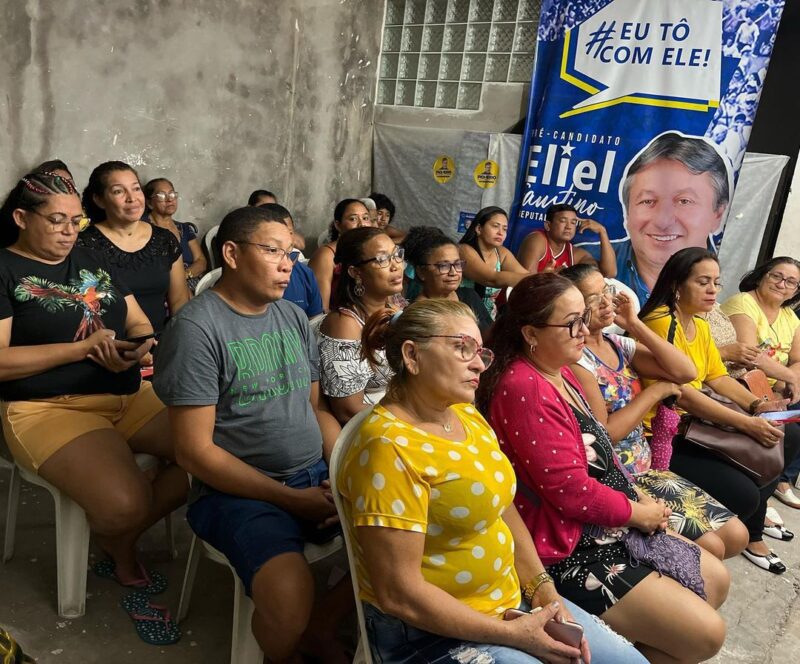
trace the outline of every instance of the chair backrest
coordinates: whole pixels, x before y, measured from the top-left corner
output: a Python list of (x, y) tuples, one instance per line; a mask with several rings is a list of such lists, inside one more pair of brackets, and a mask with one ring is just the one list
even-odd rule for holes
[(198, 295), (215, 284), (221, 276), (222, 272), (222, 268), (215, 268), (203, 276), (198, 283), (195, 289), (195, 295)]
[(213, 246), (213, 242), (219, 230), (219, 225), (217, 225), (208, 230), (203, 240), (209, 266), (213, 268), (217, 267), (217, 262)]
[(355, 558), (354, 546), (350, 536), (350, 526), (344, 506), (342, 497), (338, 490), (337, 478), (341, 461), (355, 438), (363, 422), (372, 412), (372, 407), (367, 407), (351, 418), (342, 430), (338, 437), (331, 455), (329, 467), (329, 473), (332, 491), (336, 507), (342, 524), (342, 528), (349, 564), (351, 578), (356, 601), (356, 605), (362, 649), (366, 664), (372, 664), (371, 652), (369, 646), (362, 604), (359, 598), (360, 593)]
[(759, 369), (754, 369), (745, 373), (741, 378), (751, 393), (758, 398), (770, 400), (774, 398), (772, 389), (765, 373)]
[[(619, 280), (611, 278), (605, 278), (605, 283), (615, 288), (617, 293), (625, 293), (631, 301), (633, 305), (635, 313), (638, 313), (641, 308), (640, 301), (634, 290)], [(627, 333), (627, 331), (612, 323), (612, 324), (604, 328), (602, 332), (609, 334), (617, 334), (623, 336)]]
[(319, 343), (319, 336), (320, 330), (322, 323), (327, 315), (327, 313), (323, 312), (313, 317), (309, 320), (309, 324), (310, 328)]

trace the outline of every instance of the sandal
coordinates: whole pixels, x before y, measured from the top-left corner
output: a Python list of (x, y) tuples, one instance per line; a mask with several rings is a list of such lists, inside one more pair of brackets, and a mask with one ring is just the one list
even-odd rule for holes
[(140, 562), (136, 562), (141, 576), (136, 579), (124, 582), (120, 580), (116, 573), (116, 566), (114, 561), (110, 559), (97, 562), (93, 565), (92, 569), (94, 573), (101, 577), (115, 580), (124, 587), (134, 588), (142, 591), (150, 595), (162, 594), (167, 588), (167, 581), (163, 574), (155, 570), (148, 572)]
[(151, 604), (149, 595), (141, 591), (136, 591), (125, 596), (120, 603), (124, 610), (129, 614), (135, 625), (137, 634), (145, 643), (158, 646), (170, 645), (176, 643), (181, 637), (180, 627), (172, 620), (169, 610), (163, 606)]

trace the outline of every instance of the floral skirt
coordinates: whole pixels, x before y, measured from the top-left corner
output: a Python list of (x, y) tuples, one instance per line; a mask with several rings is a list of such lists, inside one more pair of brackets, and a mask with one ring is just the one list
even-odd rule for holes
[(735, 515), (702, 489), (691, 482), (668, 470), (651, 470), (635, 477), (637, 485), (643, 492), (655, 499), (663, 499), (672, 512), (669, 522), (669, 528), (690, 540), (694, 541), (708, 532), (717, 530)]
[(549, 567), (548, 571), (553, 578), (559, 594), (576, 604), (589, 613), (600, 616), (645, 578), (655, 570), (646, 564), (631, 560), (627, 549), (623, 543), (617, 540), (597, 540), (584, 532), (575, 551), (567, 558)]

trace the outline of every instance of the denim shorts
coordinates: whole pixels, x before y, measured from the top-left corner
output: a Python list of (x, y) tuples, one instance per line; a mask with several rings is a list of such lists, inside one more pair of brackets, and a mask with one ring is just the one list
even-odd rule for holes
[[(207, 488), (208, 493), (189, 506), (187, 519), (192, 529), (199, 537), (224, 554), (243, 583), (246, 593), (250, 597), (253, 578), (259, 569), (272, 558), (285, 553), (303, 553), (306, 542), (322, 543), (331, 539), (341, 531), (339, 525), (319, 530), (316, 524), (300, 519), (270, 503), (231, 495)], [(296, 489), (301, 489), (318, 486), (328, 478), (328, 468), (325, 460), (321, 459), (286, 480), (283, 484)]]
[[(542, 660), (524, 652), (507, 646), (470, 642), (439, 636), (413, 627), (396, 618), (383, 613), (371, 604), (363, 602), (364, 614), (373, 661), (377, 664), (541, 664)], [(604, 623), (567, 600), (562, 600), (574, 619), (584, 627), (584, 634), (589, 644), (593, 664), (647, 664), (646, 658), (635, 649), (633, 645), (614, 632)], [(530, 605), (523, 601), (520, 610), (530, 611)]]

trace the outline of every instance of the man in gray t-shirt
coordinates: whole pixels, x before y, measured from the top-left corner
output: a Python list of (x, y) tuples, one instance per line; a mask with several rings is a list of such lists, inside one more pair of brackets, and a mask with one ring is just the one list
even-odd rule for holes
[[(158, 346), (154, 379), (155, 391), (168, 407), (177, 460), (195, 479), (187, 518), (194, 532), (228, 557), (256, 606), (252, 630), (269, 661), (281, 661), (295, 655), (313, 605), (313, 584), (303, 552), (306, 541), (330, 536), (337, 517), (329, 485), (326, 460), (340, 430), (319, 392), (319, 360), (314, 336), (301, 309), (281, 298), (291, 276), (291, 235), (280, 213), (267, 207), (235, 209), (222, 220), (217, 237), (224, 269), (217, 285), (188, 303), (171, 320)], [(333, 631), (323, 628), (320, 643)]]
[[(172, 321), (158, 348), (158, 369), (154, 376), (154, 385), (159, 396), (169, 406), (215, 406), (214, 444), (271, 477), (282, 481), (322, 458), (322, 437), (310, 400), (311, 385), (319, 380), (319, 359), (316, 341), (305, 316), (299, 308), (284, 300), (271, 303), (262, 314), (241, 314), (214, 291), (207, 291), (184, 306)], [(201, 480), (196, 483), (190, 502), (208, 491)]]

